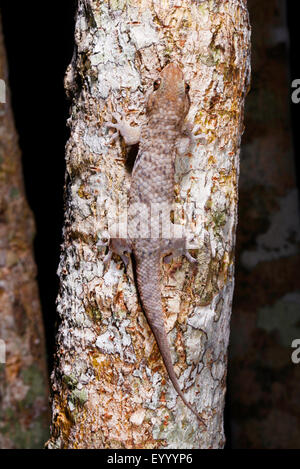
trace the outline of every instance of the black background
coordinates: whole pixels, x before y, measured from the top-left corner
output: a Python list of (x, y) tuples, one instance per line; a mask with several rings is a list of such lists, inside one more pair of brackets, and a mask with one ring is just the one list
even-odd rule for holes
[(51, 371), (54, 345), (56, 315), (55, 304), (58, 286), (58, 279), (56, 275), (62, 238), (63, 212), (63, 192), (65, 165), (65, 144), (69, 135), (66, 123), (69, 113), (69, 104), (65, 95), (63, 82), (65, 71), (72, 58), (74, 42), (74, 32), (76, 0), (66, 0), (58, 2), (16, 2), (9, 0), (2, 0), (1, 6), (4, 34), (9, 70), (9, 81), (13, 110), (20, 143), (26, 191), (29, 204), (34, 213), (36, 225), (35, 256), (38, 269), (38, 281), (45, 324), (49, 367)]
[[(27, 197), (34, 214), (36, 223), (35, 256), (38, 268), (38, 280), (46, 333), (49, 369), (52, 368), (56, 319), (55, 306), (58, 284), (56, 273), (59, 259), (60, 244), (62, 239), (63, 211), (63, 190), (65, 166), (64, 157), (68, 131), (65, 123), (69, 113), (69, 103), (64, 94), (63, 78), (73, 53), (74, 19), (77, 0), (66, 0), (58, 2), (16, 2), (9, 0), (0, 1), (9, 69), (9, 77), (13, 108), (23, 159), (23, 167)], [(299, 44), (299, 1), (287, 1), (290, 42), (289, 56), (290, 60), (289, 81), (286, 86), (291, 85), (292, 80), (300, 77)], [(293, 104), (290, 99), (290, 108), (293, 130), (296, 168), (299, 188), (300, 165), (298, 156), (300, 151), (299, 127), (300, 105)], [(230, 433), (227, 425), (227, 445), (230, 446)], [(226, 405), (227, 424), (231, 406)], [(228, 396), (230, 402), (230, 389)]]

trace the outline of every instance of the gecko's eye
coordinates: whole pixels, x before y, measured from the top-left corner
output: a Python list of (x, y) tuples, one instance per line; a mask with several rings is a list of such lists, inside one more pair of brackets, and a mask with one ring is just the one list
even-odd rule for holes
[(153, 89), (156, 90), (158, 89), (161, 83), (161, 81), (162, 80), (158, 79), (154, 81), (153, 85)]
[(188, 84), (186, 81), (185, 86), (185, 91), (188, 92), (189, 92), (190, 88), (189, 82)]

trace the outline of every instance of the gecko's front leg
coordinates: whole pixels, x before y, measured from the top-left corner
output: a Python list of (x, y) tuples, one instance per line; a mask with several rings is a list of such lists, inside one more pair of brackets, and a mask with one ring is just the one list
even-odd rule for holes
[(194, 148), (198, 140), (202, 144), (206, 144), (206, 135), (202, 133), (196, 134), (201, 127), (200, 125), (196, 125), (193, 129), (190, 121), (186, 121), (183, 126), (180, 138), (178, 138), (176, 145), (177, 154), (180, 156), (184, 156), (194, 150)]
[(104, 125), (108, 128), (114, 128), (118, 131), (112, 136), (111, 141), (116, 140), (118, 136), (118, 132), (119, 132), (124, 140), (126, 145), (134, 145), (139, 143), (141, 131), (139, 126), (132, 127), (128, 121), (122, 116), (116, 113), (112, 114), (117, 123), (109, 122)]
[[(132, 127), (125, 117), (121, 116), (117, 113), (113, 113), (112, 115), (116, 122), (117, 123), (109, 122), (104, 125), (108, 128), (113, 128), (117, 130), (112, 136), (110, 141), (113, 141), (117, 139), (120, 133), (124, 141), (127, 146), (138, 144), (140, 139), (140, 134), (141, 132), (139, 127)], [(108, 245), (109, 251), (107, 255), (105, 256), (104, 261), (107, 264), (111, 259), (113, 252), (119, 256), (120, 256), (127, 269), (129, 261), (129, 257), (126, 253), (130, 255), (132, 251), (132, 244), (129, 239), (121, 238), (110, 238)]]

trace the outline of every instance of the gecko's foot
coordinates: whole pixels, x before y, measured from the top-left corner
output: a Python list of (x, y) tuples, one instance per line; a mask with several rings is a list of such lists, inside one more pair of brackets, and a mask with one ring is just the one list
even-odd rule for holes
[(186, 246), (186, 239), (184, 238), (179, 238), (181, 239), (177, 239), (169, 240), (165, 247), (165, 254), (166, 254), (163, 258), (163, 262), (166, 264), (170, 264), (174, 257), (178, 257), (183, 255), (187, 258), (189, 262), (193, 263), (197, 263), (198, 262), (189, 252)]
[(122, 260), (126, 268), (127, 269), (129, 262), (129, 258), (127, 254), (126, 256), (126, 253), (130, 255), (131, 251), (131, 247), (127, 240), (120, 238), (111, 238), (110, 241), (108, 254), (104, 258), (103, 262), (107, 264), (111, 260), (112, 256), (113, 253), (117, 254)]
[(192, 125), (190, 122), (186, 122), (182, 130), (181, 138), (178, 139), (176, 146), (177, 152), (179, 156), (184, 156), (189, 153), (193, 152), (198, 140), (202, 144), (206, 143), (206, 135), (202, 133), (195, 135), (201, 128), (200, 124), (195, 125), (192, 129)]
[(172, 253), (168, 255), (167, 255), (163, 258), (163, 262), (166, 264), (170, 264), (172, 261), (174, 257), (174, 254)]
[(132, 127), (126, 119), (122, 116), (116, 113), (111, 114), (116, 121), (116, 123), (110, 122), (106, 123), (105, 126), (107, 128), (113, 128), (117, 130), (112, 136), (110, 140), (110, 143), (114, 141), (118, 138), (119, 132), (124, 140), (126, 145), (134, 145), (138, 143), (140, 138), (140, 127)]
[[(99, 250), (103, 248), (109, 248), (110, 242), (110, 240), (108, 239), (104, 241), (103, 239), (99, 239), (96, 244), (96, 245)], [(108, 264), (111, 259), (111, 251), (109, 250), (107, 254), (104, 258), (103, 260), (104, 264)]]
[(191, 255), (188, 251), (187, 249), (184, 253), (184, 255), (187, 259), (189, 262), (194, 263), (198, 263), (198, 260), (192, 256)]
[(106, 266), (109, 263), (112, 257), (112, 252), (110, 248), (108, 252), (105, 256), (103, 260), (103, 262)]
[(129, 258), (130, 254), (129, 255), (125, 254), (125, 252), (123, 253), (118, 253), (118, 254), (122, 261), (125, 267), (125, 270), (129, 269), (128, 268), (130, 257)]
[(199, 261), (195, 258), (186, 250), (185, 252), (180, 251), (176, 253), (177, 252), (172, 253), (168, 255), (163, 258), (163, 262), (166, 264), (170, 264), (172, 261), (175, 256), (176, 258), (176, 254), (179, 255), (184, 255), (189, 262), (193, 263), (197, 263)]
[(109, 244), (110, 240), (108, 239), (105, 241), (104, 241), (101, 239), (100, 239), (96, 242), (96, 246), (100, 248), (109, 246)]
[(196, 134), (196, 133), (200, 128), (201, 130), (201, 125), (199, 124), (197, 124), (193, 129), (192, 133), (193, 137), (192, 136), (194, 144), (198, 143), (197, 142), (197, 140), (202, 144), (208, 143), (207, 142), (207, 135), (203, 133)]
[(120, 130), (119, 128), (121, 120), (120, 119), (119, 115), (113, 112), (112, 117), (114, 117), (117, 122), (118, 123), (112, 123), (114, 122), (110, 121), (104, 124), (105, 128), (109, 129), (111, 128), (116, 129), (116, 132), (113, 133), (109, 141), (109, 143), (112, 143), (118, 139)]

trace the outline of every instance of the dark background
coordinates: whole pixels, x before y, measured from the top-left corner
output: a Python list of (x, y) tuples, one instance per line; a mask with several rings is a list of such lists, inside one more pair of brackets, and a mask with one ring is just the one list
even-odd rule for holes
[(69, 135), (66, 123), (69, 113), (69, 104), (65, 95), (63, 82), (65, 71), (72, 58), (74, 43), (74, 20), (77, 0), (66, 0), (59, 2), (44, 3), (35, 1), (17, 3), (17, 15), (15, 2), (4, 0), (0, 2), (9, 70), (9, 81), (13, 109), (22, 155), (25, 184), (28, 201), (34, 214), (36, 224), (35, 257), (38, 269), (38, 281), (45, 324), (49, 367), (51, 371), (55, 333), (55, 303), (58, 286), (58, 279), (56, 275), (62, 238), (63, 212), (63, 194), (65, 163), (65, 144)]
[[(17, 12), (15, 2), (7, 0), (0, 1), (10, 76), (9, 75), (13, 109), (23, 157), (23, 167), (27, 197), (34, 214), (36, 223), (35, 256), (38, 268), (38, 280), (46, 333), (49, 369), (51, 370), (54, 344), (56, 317), (55, 312), (55, 302), (58, 286), (56, 271), (58, 265), (63, 221), (63, 191), (65, 164), (64, 160), (65, 146), (68, 136), (66, 121), (69, 111), (69, 104), (65, 97), (63, 82), (64, 73), (72, 57), (73, 49), (74, 18), (77, 0), (68, 0), (57, 2), (17, 2)], [(287, 4), (288, 24), (290, 37), (289, 58), (289, 71), (290, 81), (300, 77), (299, 46), (299, 2), (289, 0)], [(296, 169), (299, 188), (300, 170), (299, 160), (300, 144), (298, 136), (299, 128), (300, 105), (293, 104), (290, 100), (291, 123), (293, 130)], [(225, 418), (227, 440), (227, 447), (231, 446), (230, 431), (230, 408), (231, 396), (229, 387), (227, 395)], [(260, 0), (261, 8), (267, 7), (267, 2)]]
[[(300, 14), (300, 7), (299, 2), (287, 1), (287, 20), (290, 38), (289, 52), (290, 82), (296, 79), (300, 78), (300, 62), (299, 47), (300, 43), (299, 38)], [(291, 122), (293, 134), (294, 153), (296, 170), (297, 183), (298, 189), (300, 186), (300, 161), (299, 157), (300, 149), (299, 128), (300, 120), (300, 109), (298, 105), (290, 102)]]

